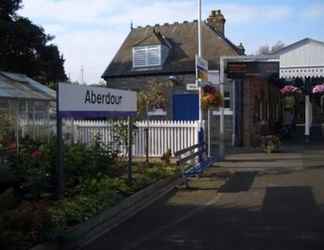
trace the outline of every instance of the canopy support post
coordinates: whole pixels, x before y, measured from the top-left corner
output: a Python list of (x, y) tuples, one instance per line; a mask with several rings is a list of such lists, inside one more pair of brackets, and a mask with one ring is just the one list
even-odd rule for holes
[(310, 101), (310, 97), (311, 96), (307, 95), (305, 97), (305, 143), (309, 143), (310, 141), (310, 124), (311, 120), (310, 107), (311, 106)]

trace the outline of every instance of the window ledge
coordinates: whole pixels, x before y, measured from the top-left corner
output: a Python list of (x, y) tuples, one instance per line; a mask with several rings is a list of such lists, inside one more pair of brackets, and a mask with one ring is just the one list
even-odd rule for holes
[(133, 66), (132, 71), (136, 72), (149, 71), (158, 71), (162, 70), (162, 66), (152, 66), (150, 67), (134, 67)]

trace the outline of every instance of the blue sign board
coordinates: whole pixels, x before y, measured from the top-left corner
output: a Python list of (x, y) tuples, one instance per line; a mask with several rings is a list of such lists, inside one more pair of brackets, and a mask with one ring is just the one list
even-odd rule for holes
[(190, 121), (194, 121), (199, 120), (199, 98), (198, 94), (177, 94), (173, 96), (173, 120)]

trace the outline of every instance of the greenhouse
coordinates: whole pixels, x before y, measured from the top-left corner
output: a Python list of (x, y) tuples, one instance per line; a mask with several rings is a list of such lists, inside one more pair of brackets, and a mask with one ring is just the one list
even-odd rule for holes
[(55, 111), (55, 106), (56, 92), (26, 76), (27, 75), (9, 73), (5, 72), (0, 72), (0, 148), (19, 145), (19, 139), (29, 136), (33, 138), (38, 137), (49, 137), (53, 130)]

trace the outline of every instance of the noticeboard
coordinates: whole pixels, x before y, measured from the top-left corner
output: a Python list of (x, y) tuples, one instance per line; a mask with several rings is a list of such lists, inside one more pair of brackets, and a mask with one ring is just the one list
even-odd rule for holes
[(227, 65), (226, 71), (227, 75), (228, 78), (237, 79), (242, 79), (248, 77), (253, 77), (268, 78), (274, 76), (279, 76), (279, 72), (280, 68), (279, 62), (229, 62)]

